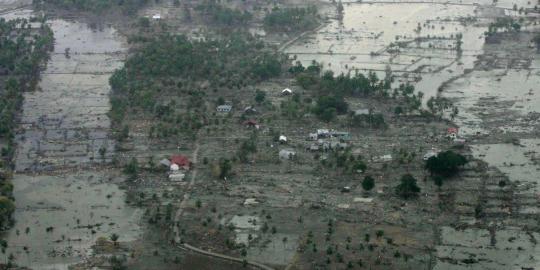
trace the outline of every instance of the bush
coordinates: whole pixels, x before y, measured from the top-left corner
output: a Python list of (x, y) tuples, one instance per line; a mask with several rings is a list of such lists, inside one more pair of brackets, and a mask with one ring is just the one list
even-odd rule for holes
[(369, 176), (367, 176), (363, 179), (362, 183), (362, 187), (365, 191), (369, 191), (373, 189), (375, 185), (375, 181), (373, 177)]
[(397, 195), (401, 197), (406, 199), (414, 197), (416, 197), (420, 191), (420, 189), (417, 184), (417, 180), (410, 174), (406, 174), (401, 177), (400, 181), (401, 183), (396, 187), (396, 191)]
[(450, 177), (454, 175), (459, 171), (459, 167), (464, 165), (468, 162), (465, 157), (459, 154), (452, 151), (446, 151), (440, 153), (436, 156), (430, 158), (426, 161), (425, 168), (430, 171), (431, 175), (437, 175), (446, 177)]

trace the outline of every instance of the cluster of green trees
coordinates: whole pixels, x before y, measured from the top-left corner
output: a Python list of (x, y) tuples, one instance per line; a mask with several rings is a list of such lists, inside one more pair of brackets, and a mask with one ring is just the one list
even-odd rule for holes
[(521, 29), (521, 24), (517, 21), (510, 17), (504, 17), (500, 18), (497, 18), (495, 22), (492, 23), (488, 26), (488, 30), (489, 31), (485, 32), (486, 37), (489, 37), (493, 35), (501, 30), (508, 32), (519, 32)]
[(451, 177), (459, 172), (459, 168), (464, 165), (468, 162), (466, 158), (462, 155), (449, 150), (440, 153), (436, 156), (430, 157), (426, 162), (425, 167), (430, 173), (433, 176)]
[(44, 19), (19, 19), (7, 21), (3, 17), (0, 21), (0, 76), (0, 122), (0, 142), (8, 146), (1, 149), (0, 170), (0, 227), (10, 226), (12, 213), (15, 209), (12, 194), (13, 187), (10, 181), (11, 175), (10, 170), (14, 146), (13, 138), (15, 125), (14, 118), (23, 101), (23, 91), (33, 90), (39, 79), (39, 71), (48, 58), (53, 45), (53, 31), (43, 23), (40, 29), (32, 29), (29, 22), (44, 22)]
[(533, 37), (532, 41), (532, 43), (533, 41), (536, 46), (537, 50), (537, 52), (540, 52), (540, 34), (537, 34)]
[(265, 28), (272, 31), (291, 32), (299, 32), (309, 30), (315, 28), (319, 23), (320, 18), (318, 14), (317, 8), (314, 6), (310, 6), (305, 8), (280, 8), (276, 7), (271, 10), (265, 17), (263, 22)]
[(361, 127), (365, 127), (378, 128), (386, 127), (386, 125), (383, 114), (381, 113), (375, 113), (371, 111), (370, 110), (369, 114), (355, 115), (354, 111), (350, 113), (351, 118), (351, 122), (353, 126)]
[(210, 19), (212, 23), (222, 26), (234, 26), (243, 25), (253, 18), (252, 14), (247, 11), (243, 11), (229, 8), (219, 4), (216, 0), (207, 0), (195, 7), (195, 10), (206, 16)]
[(33, 4), (38, 6), (42, 6), (45, 4), (51, 4), (63, 8), (76, 9), (84, 11), (97, 12), (103, 12), (109, 10), (113, 8), (120, 8), (124, 12), (129, 14), (133, 14), (140, 8), (149, 2), (148, 0), (45, 0), (33, 0)]
[(421, 191), (420, 187), (418, 187), (416, 178), (410, 174), (404, 174), (400, 179), (400, 183), (395, 189), (397, 195), (405, 199), (407, 199), (417, 197), (419, 192)]
[[(366, 75), (356, 72), (352, 76), (350, 73), (337, 75), (336, 77), (332, 71), (327, 71), (320, 75), (322, 70), (321, 65), (315, 62), (306, 68), (299, 61), (295, 65), (289, 68), (289, 72), (295, 76), (297, 83), (305, 89), (313, 91), (319, 96), (313, 111), (321, 120), (328, 121), (334, 119), (336, 115), (345, 114), (348, 112), (348, 105), (344, 98), (348, 96), (393, 98), (402, 102), (403, 106), (399, 106), (398, 114), (415, 111), (420, 109), (423, 96), (422, 92), (415, 93), (413, 85), (407, 85), (403, 84), (391, 91), (391, 78), (379, 79), (376, 73), (370, 72)], [(367, 120), (367, 123), (380, 127), (384, 126), (384, 118), (380, 115), (370, 115), (366, 120), (362, 117), (356, 119), (358, 124)]]
[[(0, 18), (0, 75), (4, 75), (7, 79), (2, 81), (3, 88), (0, 92), (0, 139), (12, 138), (14, 125), (13, 120), (16, 112), (23, 100), (22, 92), (27, 89), (33, 89), (39, 78), (39, 70), (48, 58), (49, 52), (52, 48), (54, 40), (52, 30), (43, 23), (41, 29), (30, 29), (29, 20), (23, 19), (19, 19), (8, 21)], [(9, 149), (3, 149), (2, 152), (5, 156), (10, 153)]]
[(364, 172), (367, 170), (367, 166), (361, 155), (356, 156), (351, 153), (350, 149), (346, 149), (342, 151), (334, 151), (329, 155), (327, 159), (322, 159), (321, 164), (327, 167), (334, 167), (342, 169), (344, 173), (357, 174), (355, 173)]
[[(146, 39), (141, 45), (139, 50), (126, 61), (124, 68), (118, 70), (110, 77), (110, 83), (113, 89), (111, 117), (114, 123), (119, 124), (128, 109), (141, 109), (149, 112), (153, 112), (156, 118), (165, 122), (160, 126), (156, 125), (155, 134), (173, 135), (186, 130), (197, 129), (203, 126), (206, 122), (206, 113), (203, 109), (207, 94), (200, 86), (202, 82), (206, 85), (206, 89), (217, 91), (218, 89), (235, 90), (263, 80), (281, 75), (285, 57), (268, 49), (265, 43), (246, 33), (240, 32), (234, 32), (217, 39), (191, 40), (181, 35), (162, 35)], [(180, 96), (185, 104), (179, 105), (173, 104)], [(193, 109), (188, 113), (178, 111), (179, 106), (183, 109)]]
[(250, 136), (250, 138), (242, 142), (242, 143), (238, 151), (238, 157), (241, 162), (246, 163), (248, 162), (249, 155), (257, 152), (257, 135), (258, 134), (254, 133)]

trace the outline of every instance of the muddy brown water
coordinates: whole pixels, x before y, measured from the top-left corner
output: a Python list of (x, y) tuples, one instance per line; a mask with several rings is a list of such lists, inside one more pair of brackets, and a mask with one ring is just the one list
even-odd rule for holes
[[(123, 64), (125, 56), (125, 41), (114, 28), (106, 25), (99, 25), (92, 28), (82, 22), (54, 19), (47, 22), (54, 31), (55, 46), (46, 68), (43, 72), (37, 91), (25, 93), (20, 123), (21, 131), (17, 134), (16, 173), (13, 181), (17, 208), (14, 216), (17, 224), (4, 236), (9, 246), (2, 260), (7, 260), (8, 254), (13, 254), (17, 264), (35, 269), (68, 269), (69, 265), (79, 262), (92, 255), (91, 246), (100, 237), (107, 237), (116, 232), (120, 237), (120, 241), (131, 241), (141, 237), (140, 219), (142, 215), (141, 210), (125, 205), (125, 192), (112, 182), (121, 176), (115, 171), (96, 170), (91, 167), (96, 164), (109, 161), (114, 150), (114, 140), (109, 139), (110, 121), (106, 114), (110, 110), (108, 80), (112, 72)], [(7, 12), (3, 12), (1, 16), (8, 19), (31, 16), (34, 11), (22, 8)], [(0, 1), (0, 10), (11, 10), (16, 3), (12, 1)], [(99, 155), (99, 148), (107, 148), (106, 155)]]

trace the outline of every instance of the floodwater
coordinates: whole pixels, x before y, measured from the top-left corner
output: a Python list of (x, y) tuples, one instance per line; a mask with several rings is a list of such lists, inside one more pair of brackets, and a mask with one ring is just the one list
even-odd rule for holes
[[(540, 169), (538, 158), (540, 143), (537, 133), (539, 127), (540, 103), (540, 84), (539, 61), (534, 49), (527, 46), (530, 39), (526, 34), (506, 41), (501, 45), (486, 45), (483, 34), (487, 29), (487, 25), (498, 17), (518, 14), (511, 10), (515, 4), (519, 7), (532, 8), (538, 3), (524, 0), (514, 1), (507, 0), (415, 1), (374, 1), (344, 1), (344, 17), (342, 22), (332, 18), (329, 23), (315, 32), (284, 49), (295, 60), (308, 65), (314, 60), (323, 64), (324, 69), (339, 73), (375, 71), (382, 78), (389, 67), (396, 78), (395, 84), (407, 82), (413, 84), (417, 90), (424, 93), (424, 105), (429, 97), (443, 96), (451, 99), (460, 111), (454, 122), (460, 127), (460, 136), (464, 136), (471, 145), (473, 156), (486, 162), (491, 170), (496, 170), (514, 186), (510, 194), (506, 194), (494, 179), (486, 188), (493, 197), (487, 197), (486, 209), (498, 221), (490, 222), (491, 231), (471, 214), (462, 214), (457, 218), (467, 224), (465, 229), (448, 225), (440, 228), (440, 241), (436, 248), (434, 269), (540, 269), (540, 249), (537, 244), (540, 234), (533, 229), (540, 214), (538, 203), (540, 196)], [(457, 52), (457, 34), (462, 34), (462, 53)], [(512, 197), (511, 207), (501, 198)], [(396, 42), (402, 42), (401, 46), (395, 46)]]
[(101, 172), (76, 172), (51, 176), (45, 176), (18, 175), (14, 178), (17, 209), (14, 217), (16, 221), (15, 227), (7, 234), (9, 247), (6, 253), (15, 255), (17, 264), (31, 267), (35, 269), (66, 269), (70, 263), (76, 263), (91, 256), (91, 245), (100, 237), (107, 237), (116, 232), (120, 237), (119, 241), (126, 242), (136, 240), (140, 235), (140, 229), (138, 222), (142, 213), (138, 210), (125, 205), (125, 198), (124, 193), (117, 185), (109, 183), (107, 173)]
[[(141, 234), (140, 222), (142, 211), (128, 206), (125, 201), (125, 192), (115, 184), (122, 176), (117, 171), (97, 170), (94, 165), (109, 162), (114, 152), (115, 142), (109, 137), (110, 123), (107, 113), (110, 109), (108, 80), (112, 72), (122, 65), (125, 55), (124, 41), (114, 28), (104, 25), (90, 26), (82, 22), (54, 19), (47, 22), (54, 31), (55, 47), (36, 91), (25, 93), (20, 124), (21, 129), (17, 136), (16, 171), (14, 178), (14, 195), (16, 200), (15, 227), (4, 235), (9, 244), (4, 258), (13, 253), (17, 264), (35, 269), (68, 269), (69, 265), (79, 262), (92, 255), (91, 247), (99, 237), (108, 237), (114, 233), (119, 234), (121, 243), (139, 239)], [(3, 18), (29, 17), (33, 10), (18, 9), (0, 13)], [(1, 10), (11, 10), (14, 1), (0, 1)], [(107, 149), (103, 155), (100, 149)]]
[[(483, 39), (482, 35), (487, 29), (467, 23), (466, 19), (475, 16), (476, 7), (469, 5), (458, 5), (423, 3), (402, 4), (398, 3), (385, 3), (375, 4), (351, 3), (345, 5), (344, 17), (342, 23), (334, 19), (327, 25), (305, 39), (297, 42), (286, 48), (285, 52), (293, 56), (304, 65), (309, 65), (313, 60), (323, 63), (325, 69), (334, 71), (336, 74), (353, 72), (357, 70), (361, 72), (374, 71), (382, 78), (388, 66), (397, 77), (396, 83), (413, 83), (418, 91), (423, 92), (426, 97), (436, 96), (438, 87), (444, 82), (463, 73), (466, 69), (472, 68), (476, 55), (482, 53)], [(462, 35), (461, 56), (457, 52), (457, 35)], [(390, 45), (402, 42), (400, 47)]]

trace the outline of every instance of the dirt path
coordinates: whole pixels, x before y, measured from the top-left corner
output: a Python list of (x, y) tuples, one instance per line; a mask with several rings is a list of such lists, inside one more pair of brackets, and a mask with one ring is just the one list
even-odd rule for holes
[[(222, 254), (212, 252), (203, 250), (190, 245), (185, 243), (184, 245), (183, 243), (183, 247), (187, 249), (200, 254), (218, 258), (236, 262), (243, 263), (244, 263), (244, 259), (237, 258)], [(256, 267), (260, 269), (269, 270), (273, 270), (273, 268), (267, 266), (256, 262), (250, 261), (245, 261), (247, 264)]]
[[(190, 179), (186, 192), (183, 197), (182, 201), (179, 203), (179, 207), (175, 215), (173, 224), (173, 228), (174, 240), (176, 243), (180, 243), (179, 229), (177, 225), (183, 213), (184, 208), (186, 207), (188, 202), (190, 198), (190, 192), (194, 185), (196, 180), (198, 168), (195, 166)], [(200, 146), (198, 139), (195, 143), (195, 149), (192, 155), (193, 164), (197, 164), (198, 154)]]

